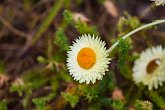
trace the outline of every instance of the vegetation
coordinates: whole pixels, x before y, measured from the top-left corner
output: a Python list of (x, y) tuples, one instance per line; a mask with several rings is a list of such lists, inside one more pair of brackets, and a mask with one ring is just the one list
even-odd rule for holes
[[(134, 61), (139, 58), (139, 53), (149, 47), (157, 45), (161, 45), (165, 46), (165, 41), (164, 24), (144, 29), (138, 32), (128, 39), (124, 40), (121, 37), (125, 35), (129, 32), (145, 24), (164, 17), (165, 6), (156, 7), (150, 0), (126, 0), (110, 1), (111, 5), (110, 9), (115, 9), (110, 12), (105, 7), (105, 0), (22, 0), (12, 1), (10, 0), (0, 0), (0, 11), (0, 110), (79, 110), (80, 108), (83, 110), (150, 110), (165, 110), (165, 93), (165, 85), (149, 91), (147, 87), (141, 84), (135, 84), (132, 77)], [(107, 49), (117, 41), (119, 41), (119, 45), (109, 54), (112, 59), (109, 70), (103, 78), (94, 84), (90, 84), (88, 85), (84, 83), (81, 84), (74, 80), (69, 74), (66, 64), (67, 52), (69, 49), (69, 45), (72, 45), (72, 41), (83, 34), (89, 34), (98, 36), (106, 42)], [(113, 12), (117, 13), (117, 16), (113, 16)], [(119, 88), (119, 92), (115, 90)]]

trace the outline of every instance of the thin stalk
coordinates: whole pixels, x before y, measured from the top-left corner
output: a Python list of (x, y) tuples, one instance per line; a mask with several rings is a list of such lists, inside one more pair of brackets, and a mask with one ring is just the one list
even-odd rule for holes
[(43, 22), (34, 36), (32, 42), (31, 40), (32, 43), (30, 44), (34, 45), (41, 36), (48, 28), (53, 21), (55, 16), (56, 16), (58, 12), (61, 8), (62, 7), (65, 0), (59, 0), (55, 2), (51, 10), (50, 11), (50, 12)]
[(20, 54), (19, 52), (19, 56), (21, 57), (24, 56), (29, 49), (39, 40), (42, 35), (42, 34), (46, 32), (46, 31), (53, 21), (55, 17), (58, 13), (59, 11), (62, 7), (65, 1), (66, 0), (57, 0), (54, 4), (50, 11), (48, 15), (43, 21), (38, 30), (34, 35), (34, 36), (27, 40), (27, 41), (21, 52)]
[[(161, 20), (157, 20), (151, 23), (147, 24), (144, 25), (135, 29), (122, 37), (123, 40), (124, 38), (124, 40), (132, 35), (137, 32), (145, 28), (159, 24), (164, 23), (165, 23), (165, 19)], [(112, 50), (113, 51), (114, 48), (118, 46), (119, 42), (119, 40), (111, 46), (108, 50), (109, 54)]]

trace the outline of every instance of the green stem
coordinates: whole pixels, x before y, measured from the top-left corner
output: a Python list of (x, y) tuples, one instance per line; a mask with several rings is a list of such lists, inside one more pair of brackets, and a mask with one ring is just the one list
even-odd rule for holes
[[(161, 20), (157, 20), (153, 22), (142, 26), (135, 29), (122, 37), (122, 39), (125, 39), (129, 37), (135, 33), (145, 28), (159, 24), (164, 23), (165, 23), (165, 19)], [(118, 47), (119, 42), (119, 40), (111, 46), (108, 50), (109, 54), (117, 45)]]
[(58, 12), (61, 8), (62, 7), (65, 0), (57, 0), (59, 1), (55, 2), (51, 10), (50, 11), (49, 15), (47, 16), (43, 22), (34, 36), (31, 44), (34, 45), (41, 36), (47, 29), (53, 21), (55, 16), (56, 16)]

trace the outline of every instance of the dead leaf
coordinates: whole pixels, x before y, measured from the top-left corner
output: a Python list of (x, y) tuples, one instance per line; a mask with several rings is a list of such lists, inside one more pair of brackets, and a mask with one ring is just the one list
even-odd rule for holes
[(112, 16), (116, 18), (117, 17), (119, 16), (118, 10), (117, 9), (113, 2), (109, 0), (106, 0), (103, 4), (108, 13)]
[(128, 110), (137, 110), (133, 107), (129, 107)]
[(121, 89), (117, 88), (112, 92), (112, 99), (119, 100), (123, 101), (124, 99), (123, 93)]
[(5, 75), (1, 74), (0, 75), (0, 87), (3, 87), (5, 84), (9, 79), (9, 77)]
[(84, 15), (85, 14), (79, 13), (73, 13), (73, 19), (76, 21), (80, 20), (84, 22), (89, 22), (91, 20)]
[(17, 78), (13, 81), (13, 85), (24, 85), (24, 82), (22, 78)]

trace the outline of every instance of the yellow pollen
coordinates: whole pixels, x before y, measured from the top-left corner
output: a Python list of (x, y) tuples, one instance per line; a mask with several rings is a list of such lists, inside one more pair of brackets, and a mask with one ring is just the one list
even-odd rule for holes
[(95, 64), (96, 60), (96, 56), (93, 50), (87, 47), (84, 48), (83, 48), (78, 52), (77, 59), (78, 63), (80, 66), (81, 67), (85, 69), (89, 69)]

